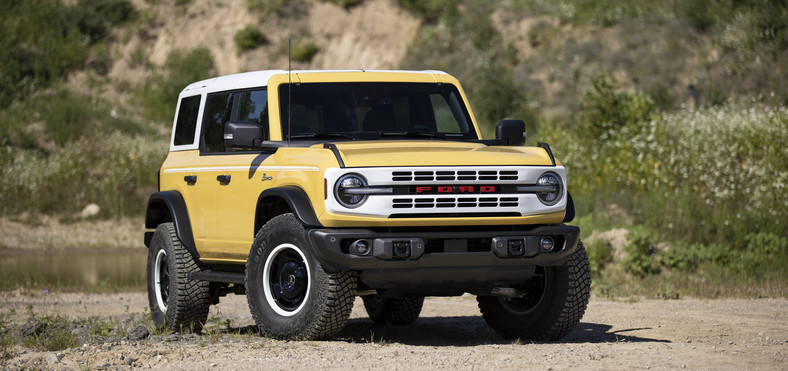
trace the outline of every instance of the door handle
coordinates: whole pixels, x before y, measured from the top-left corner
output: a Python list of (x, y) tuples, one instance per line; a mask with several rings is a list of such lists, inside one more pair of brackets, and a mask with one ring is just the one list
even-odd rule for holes
[(195, 175), (186, 175), (188, 176), (184, 176), (184, 181), (189, 185), (193, 185), (195, 184), (197, 180), (197, 176)]
[(222, 184), (228, 184), (231, 180), (231, 176), (229, 175), (218, 175), (217, 177), (217, 181), (218, 181)]

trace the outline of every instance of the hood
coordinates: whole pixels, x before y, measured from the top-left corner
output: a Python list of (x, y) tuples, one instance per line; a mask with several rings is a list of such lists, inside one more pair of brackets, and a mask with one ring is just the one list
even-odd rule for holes
[(519, 165), (544, 166), (552, 165), (550, 158), (544, 149), (536, 147), (515, 147), (489, 146), (477, 143), (445, 141), (375, 141), (353, 142), (334, 142), (347, 168), (348, 167), (391, 166), (515, 166)]

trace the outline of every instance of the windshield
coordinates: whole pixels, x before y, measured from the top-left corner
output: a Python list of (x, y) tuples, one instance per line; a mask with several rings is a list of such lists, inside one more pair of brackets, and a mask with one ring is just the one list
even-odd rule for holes
[(290, 139), (319, 138), (371, 139), (380, 137), (395, 138), (399, 137), (406, 138), (418, 137), (460, 139), (478, 139), (468, 114), (457, 89), (452, 84), (363, 82), (359, 83), (310, 83), (292, 84), (292, 89), (288, 91), (289, 84), (282, 84), (279, 88), (283, 138), (288, 139), (288, 118), (293, 115), (289, 124), (292, 132)]

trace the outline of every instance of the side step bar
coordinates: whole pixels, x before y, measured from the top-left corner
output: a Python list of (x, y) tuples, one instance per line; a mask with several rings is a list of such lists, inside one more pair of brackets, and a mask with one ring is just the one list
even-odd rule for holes
[(215, 272), (210, 270), (206, 270), (208, 271), (193, 272), (188, 275), (191, 280), (217, 282), (239, 284), (245, 284), (245, 277), (244, 273), (224, 272)]

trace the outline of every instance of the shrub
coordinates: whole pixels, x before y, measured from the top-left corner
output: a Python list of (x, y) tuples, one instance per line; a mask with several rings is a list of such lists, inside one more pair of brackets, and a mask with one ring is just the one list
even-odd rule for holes
[(626, 255), (621, 262), (622, 268), (626, 272), (639, 277), (644, 277), (648, 275), (659, 273), (660, 269), (655, 259), (656, 249), (651, 236), (643, 233), (634, 233), (630, 239), (628, 244), (625, 248)]
[(167, 139), (152, 140), (146, 136), (131, 136), (114, 132), (114, 134), (85, 136), (64, 145), (49, 155), (44, 155), (38, 151), (13, 149), (9, 147), (3, 147), (4, 153), (0, 158), (3, 166), (0, 170), (0, 177), (7, 180), (0, 184), (0, 213), (7, 215), (25, 212), (40, 213), (76, 213), (89, 203), (97, 203), (101, 208), (103, 217), (130, 215), (139, 215), (143, 213), (147, 197), (155, 190), (157, 182), (156, 172), (166, 155)]
[(605, 268), (608, 264), (613, 262), (613, 248), (608, 241), (600, 241), (586, 247), (591, 267), (592, 276), (598, 276)]
[(156, 72), (151, 74), (145, 81), (142, 88), (142, 103), (147, 117), (157, 122), (171, 122), (180, 92), (190, 83), (209, 78), (216, 73), (212, 56), (208, 48), (197, 48), (189, 50), (174, 50), (170, 52), (163, 66)]
[(291, 57), (293, 61), (306, 63), (310, 62), (319, 51), (319, 48), (314, 42), (310, 41), (299, 40), (292, 44)]
[(243, 52), (251, 50), (268, 43), (268, 41), (264, 34), (256, 27), (252, 25), (248, 25), (235, 33), (234, 38), (235, 43), (240, 52)]
[(620, 92), (615, 80), (607, 75), (598, 75), (591, 78), (589, 89), (581, 96), (580, 105), (582, 110), (581, 119), (584, 128), (589, 133), (603, 142), (609, 140), (618, 133), (626, 126), (635, 126), (650, 119), (656, 111), (656, 106), (650, 96), (644, 93), (637, 91)]
[(361, 4), (364, 0), (319, 0), (322, 2), (326, 2), (334, 4), (346, 10)]

